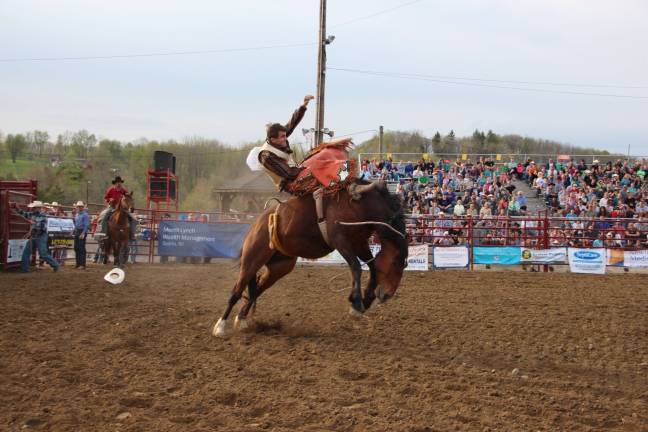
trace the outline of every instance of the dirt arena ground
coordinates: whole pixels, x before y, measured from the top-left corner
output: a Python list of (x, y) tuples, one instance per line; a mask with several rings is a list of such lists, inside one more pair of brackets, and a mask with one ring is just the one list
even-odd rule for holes
[(129, 266), (125, 283), (115, 287), (101, 280), (106, 268), (95, 267), (83, 273), (64, 268), (58, 275), (46, 270), (28, 275), (0, 273), (0, 430), (101, 431), (481, 431), (648, 431), (648, 274), (595, 276), (509, 272), (456, 272), (407, 273), (395, 299), (370, 310), (364, 319), (349, 318), (346, 296), (347, 272), (328, 286), (327, 281), (345, 269), (301, 267), (261, 297), (252, 330), (223, 340), (211, 337), (211, 328), (223, 309), (236, 274), (231, 264)]

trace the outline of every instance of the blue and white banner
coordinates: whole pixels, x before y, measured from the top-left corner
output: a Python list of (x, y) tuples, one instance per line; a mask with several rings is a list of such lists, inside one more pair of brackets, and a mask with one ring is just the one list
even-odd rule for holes
[(186, 222), (179, 221), (161, 221), (159, 226), (158, 241), (158, 254), (162, 256), (237, 258), (245, 237), (250, 228), (250, 224), (218, 223)]
[(57, 218), (47, 217), (47, 233), (72, 233), (74, 230), (74, 223), (72, 219)]
[(571, 272), (578, 273), (601, 274), (605, 274), (607, 257), (605, 248), (588, 249), (568, 248), (568, 257)]
[(433, 266), (436, 268), (456, 268), (467, 267), (469, 263), (469, 255), (468, 248), (464, 246), (458, 246), (456, 247), (434, 247), (433, 252)]
[(514, 265), (521, 263), (521, 247), (474, 247), (473, 252), (473, 259), (475, 264)]

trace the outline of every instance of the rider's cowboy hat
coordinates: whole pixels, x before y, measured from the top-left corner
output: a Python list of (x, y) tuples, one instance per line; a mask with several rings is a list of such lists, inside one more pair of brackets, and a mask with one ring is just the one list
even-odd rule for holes
[(51, 203), (51, 206), (54, 207), (60, 207), (60, 204), (57, 202), (55, 201)]
[(85, 205), (83, 201), (78, 201), (77, 203), (76, 201), (75, 207), (85, 207)]
[(43, 203), (40, 201), (36, 200), (29, 204), (28, 203), (28, 208), (41, 207), (43, 207)]
[(121, 183), (123, 183), (124, 182), (122, 178), (120, 176), (116, 176), (114, 180), (113, 179), (112, 184)]
[(104, 280), (112, 284), (119, 284), (123, 282), (125, 277), (125, 273), (122, 269), (118, 268), (114, 268), (104, 276)]

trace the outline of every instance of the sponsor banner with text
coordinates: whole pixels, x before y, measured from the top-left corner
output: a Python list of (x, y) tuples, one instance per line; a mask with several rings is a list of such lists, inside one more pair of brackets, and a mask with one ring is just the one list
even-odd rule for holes
[(607, 257), (606, 253), (606, 249), (602, 248), (590, 249), (568, 248), (568, 256), (570, 271), (576, 273), (605, 274)]
[[(424, 271), (428, 270), (428, 246), (425, 245), (408, 246), (408, 266), (405, 270), (414, 271)], [(345, 264), (346, 262), (342, 257), (337, 250), (332, 252), (323, 258), (313, 259), (299, 258), (298, 263), (326, 264)], [(370, 249), (374, 257), (380, 252), (380, 245), (370, 245)], [(363, 263), (362, 266), (363, 270), (368, 270), (368, 266)]]
[(515, 265), (521, 263), (521, 247), (474, 247), (473, 252), (474, 264)]
[(567, 263), (567, 252), (566, 248), (552, 248), (550, 249), (522, 249), (521, 260), (523, 264), (546, 264)]
[(175, 221), (161, 221), (159, 226), (158, 243), (158, 254), (163, 256), (237, 258), (244, 239), (250, 227), (250, 224), (210, 223)]
[(466, 268), (469, 264), (469, 252), (467, 247), (463, 246), (456, 247), (434, 247), (433, 252), (433, 266), (436, 268)]
[(648, 250), (625, 251), (620, 249), (607, 249), (607, 265), (632, 268), (644, 268), (648, 267)]
[(22, 258), (22, 255), (28, 241), (29, 240), (23, 239), (9, 239), (8, 242), (7, 259), (7, 263), (20, 262)]

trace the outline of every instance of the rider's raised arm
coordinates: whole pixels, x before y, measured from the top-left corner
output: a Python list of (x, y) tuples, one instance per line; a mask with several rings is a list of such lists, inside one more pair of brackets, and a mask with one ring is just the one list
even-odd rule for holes
[(286, 130), (286, 136), (290, 136), (294, 130), (303, 118), (307, 109), (308, 104), (314, 97), (310, 95), (305, 95), (303, 104), (298, 107), (293, 113), (291, 118), (285, 126)]

